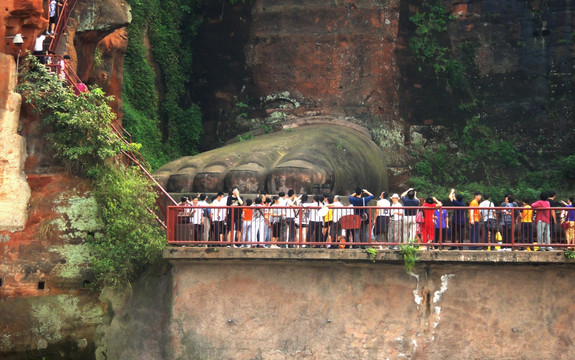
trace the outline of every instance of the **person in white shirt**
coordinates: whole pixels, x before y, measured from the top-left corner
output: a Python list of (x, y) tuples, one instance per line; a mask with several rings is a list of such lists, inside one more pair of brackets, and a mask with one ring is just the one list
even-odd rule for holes
[[(301, 218), (301, 224), (296, 224), (301, 226), (301, 237), (299, 240), (300, 243), (306, 243), (307, 239), (309, 224), (309, 211), (305, 208), (313, 204), (307, 202), (308, 198), (308, 193), (303, 193), (300, 197), (300, 206), (302, 207), (301, 212), (298, 216), (302, 217)], [(302, 245), (303, 248), (307, 245)]]
[(390, 215), (389, 238), (389, 242), (396, 243), (404, 243), (403, 234), (402, 223), (404, 212), (402, 208), (401, 210), (402, 205), (399, 201), (399, 194), (393, 194), (391, 198), (392, 200)]
[(38, 56), (39, 62), (42, 64), (46, 64), (46, 53), (44, 50), (44, 42), (47, 37), (49, 38), (52, 37), (49, 33), (50, 32), (46, 31), (38, 36), (37, 38), (36, 36), (33, 54), (34, 55)]
[(203, 234), (202, 241), (209, 241), (210, 230), (211, 226), (211, 211), (209, 208), (210, 204), (206, 201), (208, 197), (207, 194), (201, 193), (199, 196), (198, 206), (203, 207), (202, 214), (202, 230)]
[(284, 205), (280, 205), (280, 200), (279, 196), (274, 196), (272, 199), (272, 204), (268, 214), (272, 232), (271, 239), (271, 243), (270, 248), (280, 248), (277, 244), (278, 240), (282, 234), (282, 219), (284, 215), (283, 213), (284, 209), (279, 209)]
[(267, 212), (265, 208), (264, 204), (262, 204), (262, 198), (258, 196), (254, 201), (252, 215), (251, 238), (252, 242), (262, 243), (262, 245), (258, 244), (254, 244), (254, 247), (261, 247), (265, 241), (266, 237), (267, 227), (269, 227), (269, 222), (267, 218)]
[(226, 200), (224, 200), (224, 196), (223, 192), (218, 192), (214, 200), (211, 205), (215, 209), (212, 209), (212, 229), (213, 237), (215, 241), (224, 242), (225, 228), (226, 208), (222, 208), (226, 206)]
[[(332, 241), (339, 242), (343, 241), (342, 233), (342, 229), (341, 225), (340, 220), (343, 215), (344, 209), (340, 209), (344, 206), (340, 201), (340, 197), (337, 195), (333, 196), (328, 196), (328, 204), (332, 209), (332, 220), (331, 233)], [(343, 247), (343, 243), (340, 247), (341, 248)]]
[(188, 207), (192, 205), (187, 196), (182, 196), (179, 204), (178, 202), (178, 206), (185, 207), (178, 209), (177, 222), (178, 224), (176, 234), (176, 241), (190, 241), (190, 227), (189, 223), (191, 222), (191, 208)]
[(192, 227), (191, 226), (192, 241), (201, 241), (201, 234), (202, 214), (202, 210), (199, 204), (199, 198), (195, 197), (192, 201), (192, 206), (190, 214)]
[(389, 217), (390, 209), (383, 209), (392, 205), (388, 199), (388, 193), (384, 191), (381, 193), (380, 198), (377, 202), (378, 209), (374, 228), (374, 233), (377, 242), (383, 242), (387, 241), (387, 236), (390, 218)]
[(498, 227), (497, 222), (497, 216), (495, 210), (489, 208), (494, 208), (494, 204), (490, 199), (490, 194), (484, 194), (483, 196), (484, 200), (478, 205), (480, 214), (483, 220), (483, 238), (484, 242), (495, 243), (495, 236)]
[[(309, 219), (309, 224), (308, 228), (307, 241), (309, 242), (322, 243), (322, 237), (323, 219), (319, 214), (319, 210), (323, 205), (322, 201), (323, 197), (320, 195), (315, 195), (312, 203), (308, 206), (310, 206), (308, 215)], [(312, 247), (319, 247), (321, 244), (316, 244)]]
[[(287, 238), (286, 236), (288, 242), (296, 242), (296, 221), (299, 219), (296, 219), (296, 211), (292, 208), (296, 208), (299, 200), (295, 195), (294, 189), (289, 189), (287, 195), (286, 202), (285, 206), (290, 207), (285, 210), (285, 226), (287, 233)], [(293, 247), (293, 245), (289, 245), (289, 247)]]

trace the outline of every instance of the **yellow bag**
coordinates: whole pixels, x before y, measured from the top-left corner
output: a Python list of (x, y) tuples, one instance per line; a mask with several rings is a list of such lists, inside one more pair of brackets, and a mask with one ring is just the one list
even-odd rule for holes
[[(496, 241), (500, 244), (502, 243), (502, 236), (500, 232), (501, 231), (497, 231), (496, 235), (495, 236)], [(495, 250), (500, 250), (501, 248), (501, 246), (494, 246)]]

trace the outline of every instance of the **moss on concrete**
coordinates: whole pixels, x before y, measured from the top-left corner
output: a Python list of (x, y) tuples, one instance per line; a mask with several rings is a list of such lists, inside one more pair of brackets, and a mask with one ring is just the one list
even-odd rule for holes
[(52, 271), (53, 274), (65, 279), (77, 279), (81, 278), (83, 273), (85, 273), (89, 262), (89, 250), (87, 245), (83, 244), (76, 245), (66, 245), (53, 247), (48, 250), (51, 252), (55, 252), (59, 254), (65, 262), (57, 264)]
[(100, 324), (104, 318), (104, 313), (101, 307), (93, 303), (80, 304), (80, 297), (69, 295), (57, 295), (52, 297), (30, 298), (30, 304), (32, 317), (34, 320), (34, 324), (31, 329), (32, 333), (40, 338), (50, 342), (56, 342), (64, 339), (63, 334), (68, 334), (73, 333), (73, 328)]
[(76, 239), (84, 240), (87, 234), (97, 232), (102, 228), (98, 214), (98, 208), (97, 203), (94, 197), (85, 197), (73, 196), (67, 197), (64, 193), (59, 200), (60, 205), (55, 207), (55, 211), (63, 216), (52, 221), (56, 228), (65, 234), (62, 236), (68, 241)]

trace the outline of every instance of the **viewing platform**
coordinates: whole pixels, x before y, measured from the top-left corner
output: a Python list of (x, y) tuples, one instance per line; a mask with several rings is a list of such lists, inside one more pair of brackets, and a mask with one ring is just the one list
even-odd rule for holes
[[(399, 250), (376, 250), (374, 258), (364, 249), (295, 248), (282, 248), (278, 249), (260, 248), (195, 247), (183, 246), (167, 246), (163, 252), (163, 258), (171, 262), (199, 262), (211, 260), (226, 261), (275, 261), (283, 263), (313, 262), (318, 263), (326, 262), (347, 264), (374, 263), (392, 263), (403, 264), (403, 256)], [(565, 256), (564, 251), (492, 251), (470, 250), (423, 250), (418, 253), (418, 264), (423, 265), (427, 263), (465, 263), (488, 264), (575, 264), (575, 259), (569, 259)]]

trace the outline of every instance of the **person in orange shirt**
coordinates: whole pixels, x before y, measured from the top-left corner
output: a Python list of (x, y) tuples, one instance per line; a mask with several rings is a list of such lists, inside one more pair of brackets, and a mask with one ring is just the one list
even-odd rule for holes
[(530, 203), (528, 198), (523, 199), (524, 206), (522, 211), (520, 215), (521, 223), (521, 244), (529, 243), (527, 244), (533, 244), (533, 212), (531, 209)]
[[(480, 217), (480, 213), (478, 209), (479, 203), (481, 199), (482, 195), (480, 192), (475, 192), (474, 199), (470, 202), (469, 207), (474, 207), (477, 209), (469, 209), (470, 235), (470, 243), (478, 243), (479, 241)], [(477, 247), (470, 247), (471, 250), (477, 250)]]
[[(251, 199), (246, 199), (246, 208), (243, 208), (242, 215), (242, 243), (248, 242), (248, 243), (252, 241), (251, 236), (252, 218), (253, 214), (253, 210), (251, 206), (253, 202)], [(244, 247), (243, 243), (240, 247)], [(247, 247), (251, 247), (249, 244)]]

